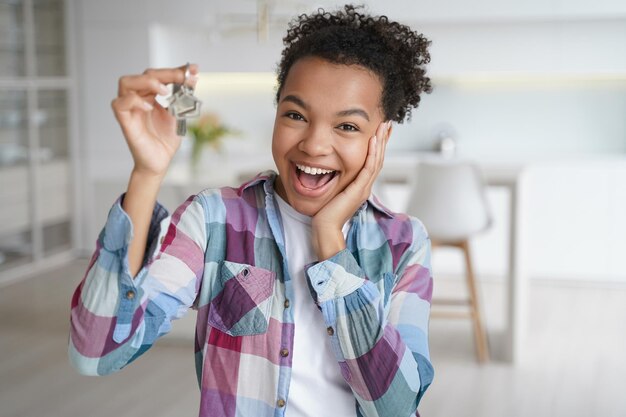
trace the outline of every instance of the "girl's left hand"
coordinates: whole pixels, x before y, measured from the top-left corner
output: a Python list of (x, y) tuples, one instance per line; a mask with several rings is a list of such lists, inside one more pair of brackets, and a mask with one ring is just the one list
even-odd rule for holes
[(351, 183), (315, 214), (312, 221), (313, 246), (319, 260), (328, 259), (346, 247), (342, 231), (342, 227), (352, 216), (356, 211), (370, 196), (372, 187), (383, 165), (385, 149), (391, 133), (391, 121), (379, 124), (374, 137), (369, 140), (367, 156), (363, 167), (352, 183)]

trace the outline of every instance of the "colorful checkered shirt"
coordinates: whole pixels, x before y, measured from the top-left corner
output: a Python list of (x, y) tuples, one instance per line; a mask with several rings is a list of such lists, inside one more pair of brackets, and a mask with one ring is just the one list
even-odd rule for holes
[[(207, 189), (187, 200), (169, 217), (167, 211), (157, 203), (153, 213), (144, 265), (134, 280), (129, 274), (127, 253), (133, 227), (119, 200), (113, 205), (84, 279), (77, 288), (72, 301), (69, 358), (74, 367), (86, 375), (104, 375), (119, 370), (140, 356), (171, 328), (171, 320), (181, 317), (191, 307), (197, 310), (195, 349), (197, 376), (201, 392), (200, 417), (283, 417), (289, 406), (289, 389), (293, 348), (293, 282), (289, 276), (282, 227), (273, 187), (276, 174), (270, 170), (238, 188)], [(347, 248), (329, 259), (306, 266), (311, 298), (322, 314), (337, 362), (327, 366), (337, 366), (355, 396), (355, 417), (396, 417), (417, 415), (417, 404), (434, 377), (428, 350), (428, 326), (432, 288), (430, 265), (430, 241), (421, 221), (406, 215), (392, 213), (372, 197), (354, 214), (346, 241)]]

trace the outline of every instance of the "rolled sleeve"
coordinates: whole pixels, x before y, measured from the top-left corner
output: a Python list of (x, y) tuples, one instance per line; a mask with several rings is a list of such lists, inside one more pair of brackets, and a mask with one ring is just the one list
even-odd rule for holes
[[(125, 192), (116, 201), (109, 211), (106, 223), (103, 229), (101, 236), (102, 247), (110, 252), (126, 251), (132, 239), (133, 235), (133, 226), (130, 218), (122, 207)], [(147, 247), (150, 248), (154, 243), (161, 229), (161, 223), (169, 214), (166, 208), (157, 202), (154, 207), (149, 228)], [(145, 252), (150, 254), (150, 251)]]
[(125, 192), (116, 201), (110, 210), (102, 234), (102, 246), (105, 250), (116, 254), (122, 263), (119, 278), (119, 299), (114, 330), (112, 337), (115, 342), (120, 343), (127, 339), (131, 334), (133, 317), (137, 308), (137, 304), (143, 295), (139, 286), (141, 279), (145, 274), (145, 268), (158, 246), (158, 238), (162, 231), (162, 221), (168, 217), (168, 210), (157, 201), (153, 210), (150, 223), (147, 242), (141, 270), (135, 280), (131, 277), (127, 258), (128, 248), (133, 237), (133, 226), (130, 218), (122, 206)]
[(362, 286), (366, 281), (365, 276), (361, 268), (352, 254), (348, 249), (344, 249), (332, 257), (328, 259), (308, 267), (307, 274), (311, 287), (317, 296), (317, 301), (320, 303), (330, 300), (344, 297)]
[(98, 237), (97, 246), (85, 276), (75, 291), (72, 303), (69, 352), (70, 362), (82, 373), (90, 375), (102, 375), (122, 368), (137, 351), (137, 343), (141, 342), (141, 332), (136, 331), (143, 328), (141, 322), (143, 314), (142, 300), (147, 298), (142, 285), (147, 275), (147, 267), (158, 251), (159, 245), (159, 238), (167, 228), (169, 217), (167, 210), (159, 203), (155, 204), (149, 228), (147, 247), (141, 270), (134, 279), (130, 275), (128, 264), (128, 249), (133, 237), (133, 226), (130, 218), (122, 207), (124, 193), (115, 202), (109, 211), (106, 222)]
[(130, 242), (132, 240), (133, 230), (131, 221), (127, 213), (122, 209), (122, 204), (125, 193), (116, 200), (116, 201), (109, 211), (106, 223), (103, 229), (101, 236), (102, 247), (109, 252), (116, 252), (127, 249)]

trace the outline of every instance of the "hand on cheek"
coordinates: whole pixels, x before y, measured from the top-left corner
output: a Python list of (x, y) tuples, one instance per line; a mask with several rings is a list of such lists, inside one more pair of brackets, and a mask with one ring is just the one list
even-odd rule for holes
[(319, 260), (328, 259), (346, 247), (342, 231), (342, 227), (346, 222), (366, 200), (370, 196), (373, 185), (383, 165), (385, 149), (391, 133), (391, 122), (381, 122), (374, 135), (369, 141), (367, 155), (363, 167), (352, 183), (325, 205), (313, 218), (312, 226), (313, 236), (313, 246)]

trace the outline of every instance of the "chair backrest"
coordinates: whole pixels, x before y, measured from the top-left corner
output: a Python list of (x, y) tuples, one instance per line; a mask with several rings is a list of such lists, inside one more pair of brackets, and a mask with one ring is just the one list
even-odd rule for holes
[(432, 240), (447, 241), (459, 241), (467, 239), (474, 234), (491, 227), (492, 217), (486, 194), (485, 185), (478, 167), (473, 162), (456, 160), (431, 160), (419, 162), (417, 171), (412, 179), (411, 191), (406, 212), (420, 219), (424, 224)]

